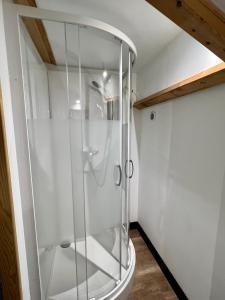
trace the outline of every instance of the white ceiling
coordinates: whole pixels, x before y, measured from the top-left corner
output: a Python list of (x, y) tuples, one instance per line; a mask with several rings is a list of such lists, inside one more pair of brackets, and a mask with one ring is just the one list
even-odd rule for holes
[(213, 0), (213, 1), (216, 5), (217, 6), (224, 12), (225, 12), (225, 0)]
[(173, 39), (181, 30), (177, 26), (151, 6), (144, 0), (66, 0), (36, 0), (38, 7), (43, 8), (62, 11), (79, 15), (87, 16), (101, 20), (114, 26), (121, 30), (131, 38), (137, 47), (138, 55), (136, 66), (137, 69), (141, 69), (145, 64), (153, 59), (155, 55)]

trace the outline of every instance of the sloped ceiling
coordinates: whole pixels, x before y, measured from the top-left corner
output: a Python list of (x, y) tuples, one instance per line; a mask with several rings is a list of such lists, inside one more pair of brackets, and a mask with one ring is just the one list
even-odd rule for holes
[(158, 52), (161, 50), (182, 30), (151, 6), (144, 0), (77, 0), (37, 0), (37, 6), (41, 8), (62, 11), (79, 15), (87, 16), (101, 20), (114, 26), (121, 30), (131, 38), (137, 47), (138, 57), (136, 64), (136, 70), (141, 69), (144, 65), (152, 60)]
[(223, 0), (211, 0), (222, 10), (225, 14), (225, 1)]

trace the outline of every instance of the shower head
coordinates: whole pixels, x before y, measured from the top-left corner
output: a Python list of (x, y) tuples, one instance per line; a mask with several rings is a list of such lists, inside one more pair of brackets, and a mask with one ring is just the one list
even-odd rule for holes
[(109, 81), (111, 77), (111, 75), (106, 72), (106, 76), (104, 78), (102, 82), (103, 85), (99, 84), (98, 82), (93, 80), (92, 83), (92, 84), (95, 88), (99, 89), (103, 88), (101, 89), (105, 90), (105, 87)]

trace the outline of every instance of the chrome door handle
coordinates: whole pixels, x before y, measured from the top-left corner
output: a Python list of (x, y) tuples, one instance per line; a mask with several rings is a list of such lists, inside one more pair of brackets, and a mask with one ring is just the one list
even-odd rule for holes
[(120, 165), (115, 165), (114, 170), (114, 175), (113, 173), (114, 179), (114, 181), (116, 186), (120, 186), (121, 185), (122, 177), (122, 170)]
[[(125, 174), (127, 178), (131, 179), (133, 176), (134, 171), (134, 167), (133, 160), (128, 160), (130, 161), (126, 160), (125, 167)], [(129, 176), (127, 173), (127, 165), (129, 161), (129, 167), (131, 164), (131, 173)], [(130, 171), (130, 168), (129, 169)]]

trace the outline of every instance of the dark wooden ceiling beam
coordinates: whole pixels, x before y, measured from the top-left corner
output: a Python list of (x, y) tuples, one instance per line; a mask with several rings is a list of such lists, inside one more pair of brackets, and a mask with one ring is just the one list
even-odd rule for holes
[(141, 109), (155, 105), (164, 102), (174, 99), (178, 97), (184, 96), (195, 92), (201, 90), (220, 84), (225, 83), (225, 63), (221, 63), (204, 71), (194, 75), (171, 86), (158, 92), (151, 95), (134, 103), (135, 108)]
[(225, 61), (225, 15), (212, 1), (208, 0), (145, 0), (152, 5), (171, 20), (188, 33), (193, 37), (223, 60)]
[[(23, 21), (30, 36), (40, 56), (45, 63), (52, 64), (56, 65), (56, 61), (48, 38), (47, 33), (44, 26), (42, 21), (37, 19), (31, 18), (23, 17)], [(14, 3), (24, 5), (28, 6), (37, 7), (35, 0), (15, 0)]]

